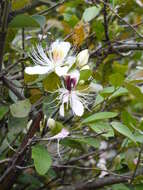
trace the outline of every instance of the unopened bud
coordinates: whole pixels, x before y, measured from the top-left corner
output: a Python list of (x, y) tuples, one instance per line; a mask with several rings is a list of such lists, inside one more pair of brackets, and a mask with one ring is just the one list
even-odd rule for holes
[(82, 50), (77, 56), (77, 66), (80, 68), (87, 64), (88, 62), (89, 56), (88, 49), (84, 49), (86, 50)]
[(56, 123), (54, 119), (50, 118), (49, 118), (47, 122), (48, 127), (50, 128), (54, 128)]

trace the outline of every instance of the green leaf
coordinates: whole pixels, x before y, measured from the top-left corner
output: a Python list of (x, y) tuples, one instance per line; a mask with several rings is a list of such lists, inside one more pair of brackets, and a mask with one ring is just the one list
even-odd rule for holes
[(69, 147), (73, 149), (77, 149), (81, 151), (83, 149), (81, 143), (77, 141), (74, 139), (68, 138), (66, 138), (62, 140), (61, 139), (60, 144), (61, 144), (66, 147)]
[(115, 73), (111, 75), (110, 74), (109, 81), (111, 84), (112, 85), (116, 87), (121, 86), (123, 84), (124, 80), (123, 74), (122, 76), (120, 73)]
[(32, 150), (32, 159), (33, 157), (35, 167), (37, 172), (41, 175), (47, 174), (46, 173), (49, 169), (52, 163), (52, 160), (50, 155), (46, 149), (41, 145), (37, 145), (33, 147)]
[(102, 96), (107, 97), (116, 90), (115, 89), (112, 85), (111, 87), (107, 87), (103, 89), (100, 93)]
[(9, 24), (9, 27), (15, 28), (19, 28), (32, 27), (40, 27), (39, 21), (38, 23), (32, 16), (21, 14), (22, 15), (18, 15), (15, 17), (14, 18)]
[(114, 184), (116, 185), (112, 185), (112, 190), (130, 190), (128, 187), (123, 184)]
[(140, 89), (136, 86), (130, 83), (125, 83), (125, 85), (128, 90), (134, 97), (137, 101), (143, 102), (143, 95)]
[(95, 31), (97, 39), (100, 41), (104, 38), (104, 26), (101, 20), (95, 20), (92, 25), (93, 32), (94, 31)]
[(54, 73), (52, 73), (48, 75), (43, 81), (43, 85), (45, 90), (48, 91), (55, 91), (58, 87), (60, 83), (60, 78)]
[(114, 135), (114, 131), (110, 125), (110, 124), (106, 122), (102, 122), (100, 121), (93, 124), (90, 124), (90, 128), (97, 133), (100, 133), (105, 132), (105, 134), (102, 134), (102, 136), (107, 137), (113, 137)]
[(143, 188), (143, 183), (139, 184), (134, 185), (134, 190), (142, 190)]
[(24, 83), (27, 84), (31, 84), (38, 79), (38, 75), (29, 75), (26, 73), (24, 73)]
[(118, 114), (119, 113), (113, 112), (98, 112), (100, 113), (96, 113), (88, 117), (81, 122), (84, 123), (89, 123), (94, 122), (98, 120), (100, 120), (112, 118), (116, 117)]
[(122, 124), (123, 123), (117, 122), (111, 122), (112, 127), (117, 131), (123, 135), (127, 137), (131, 140), (135, 142), (136, 142), (134, 135), (132, 133), (129, 128)]
[(80, 80), (82, 80), (87, 81), (91, 75), (91, 70), (87, 69), (85, 70), (81, 70), (80, 75)]
[(8, 111), (10, 109), (6, 106), (0, 106), (0, 120), (3, 119), (3, 118)]
[(116, 98), (121, 96), (124, 95), (128, 94), (128, 90), (126, 88), (122, 87), (118, 88), (109, 98), (110, 99)]
[(99, 148), (100, 143), (99, 142), (96, 138), (78, 138), (80, 139), (75, 139), (75, 141), (89, 145), (94, 147), (95, 148)]
[(17, 0), (12, 0), (12, 10), (15, 10), (23, 8), (28, 5), (30, 5), (31, 1), (32, 0), (21, 0), (23, 1)]
[(22, 118), (28, 116), (29, 113), (31, 109), (31, 104), (29, 100), (30, 99), (24, 99), (26, 100), (18, 101), (14, 104), (11, 105), (10, 108), (11, 113), (13, 117)]
[(95, 106), (96, 106), (103, 102), (104, 100), (104, 98), (99, 94), (98, 94), (95, 101)]
[(88, 22), (95, 18), (99, 13), (101, 9), (100, 7), (93, 6), (91, 7), (90, 7), (86, 9), (85, 10), (82, 17), (85, 22)]
[(28, 122), (28, 118), (27, 117), (23, 118), (17, 118), (13, 117), (10, 115), (8, 119), (8, 132), (5, 139), (4, 140), (1, 145), (0, 149), (0, 153), (7, 149), (9, 145), (10, 144), (16, 139), (17, 135), (21, 133), (26, 127)]
[(39, 22), (39, 24), (41, 27), (42, 29), (44, 27), (46, 23), (46, 19), (45, 16), (39, 15), (33, 15), (32, 17), (38, 24)]

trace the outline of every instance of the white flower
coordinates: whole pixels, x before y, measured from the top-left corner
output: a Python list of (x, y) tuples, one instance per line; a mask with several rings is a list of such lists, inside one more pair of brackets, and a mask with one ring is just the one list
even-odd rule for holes
[(84, 49), (86, 50), (82, 50), (77, 56), (77, 60), (75, 61), (77, 61), (77, 65), (78, 67), (83, 69), (85, 66), (87, 70), (87, 66), (89, 65), (87, 65), (89, 57), (88, 49)]
[(71, 107), (73, 113), (78, 116), (82, 116), (84, 112), (84, 107), (87, 108), (88, 108), (88, 101), (89, 95), (84, 93), (81, 93), (77, 90), (76, 89), (77, 84), (79, 80), (80, 75), (79, 71), (75, 70), (65, 77), (65, 86), (64, 84), (62, 89), (61, 87), (59, 90), (59, 98), (61, 105), (60, 104), (60, 109), (59, 111), (60, 115), (64, 117), (65, 107), (65, 103), (66, 105), (67, 110), (69, 105), (70, 105), (70, 109)]
[(51, 46), (48, 52), (48, 57), (47, 55), (44, 51), (43, 47), (41, 45), (37, 45), (37, 49), (32, 51), (31, 56), (32, 59), (35, 64), (35, 66), (31, 67), (27, 67), (25, 68), (25, 72), (30, 75), (37, 74), (45, 74), (53, 72), (60, 76), (67, 74), (68, 71), (72, 65), (75, 61), (75, 57), (73, 56), (68, 56), (68, 52), (69, 52), (71, 46), (69, 42), (64, 42), (56, 41), (51, 44)]

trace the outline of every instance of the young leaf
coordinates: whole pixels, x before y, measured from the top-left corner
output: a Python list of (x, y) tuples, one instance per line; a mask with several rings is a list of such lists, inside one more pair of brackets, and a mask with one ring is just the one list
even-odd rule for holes
[(100, 143), (99, 142), (96, 138), (78, 138), (80, 139), (75, 139), (75, 141), (85, 144), (89, 145), (95, 148), (99, 148)]
[(37, 145), (33, 147), (32, 150), (32, 159), (33, 157), (35, 167), (37, 172), (41, 175), (47, 174), (46, 173), (49, 169), (52, 163), (52, 160), (50, 155), (46, 149), (41, 145)]
[(119, 113), (113, 112), (98, 112), (100, 113), (96, 113), (88, 117), (81, 122), (83, 123), (86, 124), (84, 123), (89, 123), (99, 120), (107, 119), (116, 117), (118, 114)]

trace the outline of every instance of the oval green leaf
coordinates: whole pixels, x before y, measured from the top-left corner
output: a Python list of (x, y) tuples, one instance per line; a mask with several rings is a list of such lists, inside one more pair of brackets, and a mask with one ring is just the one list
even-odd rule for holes
[(98, 112), (100, 113), (96, 113), (88, 117), (81, 122), (83, 123), (86, 124), (84, 123), (89, 123), (99, 120), (107, 119), (116, 117), (118, 114), (119, 113), (113, 112)]
[(123, 135), (127, 137), (134, 142), (136, 142), (134, 135), (132, 133), (128, 127), (119, 122), (111, 122), (112, 127), (117, 131)]
[(18, 15), (15, 17), (14, 18), (9, 24), (9, 27), (15, 28), (19, 28), (32, 27), (40, 27), (40, 26), (39, 22), (35, 21), (37, 20), (32, 17), (28, 15), (20, 14), (22, 15)]
[(50, 155), (46, 149), (41, 145), (37, 145), (33, 147), (32, 150), (32, 158), (33, 158), (36, 171), (41, 175), (47, 174), (45, 173), (49, 170), (52, 163), (52, 159)]
[(29, 100), (30, 99), (24, 99), (26, 100), (18, 101), (14, 104), (11, 105), (10, 108), (11, 113), (13, 117), (22, 118), (27, 117), (25, 116), (29, 116), (28, 115), (31, 110), (31, 104)]
[(90, 7), (86, 9), (85, 10), (83, 14), (83, 17), (82, 17), (85, 22), (88, 22), (95, 18), (99, 13), (101, 9), (100, 7), (93, 6), (91, 7)]

